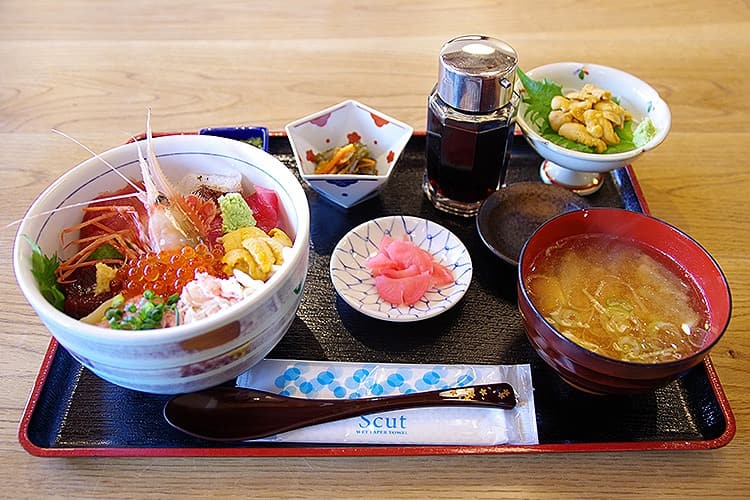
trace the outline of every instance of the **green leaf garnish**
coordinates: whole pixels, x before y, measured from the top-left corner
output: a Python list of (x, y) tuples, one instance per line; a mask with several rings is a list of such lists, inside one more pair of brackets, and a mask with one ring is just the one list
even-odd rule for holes
[(103, 244), (97, 248), (92, 252), (87, 260), (91, 261), (95, 260), (114, 259), (124, 259), (123, 255), (110, 244)]
[(536, 126), (540, 134), (544, 136), (545, 133), (550, 132), (554, 133), (549, 125), (548, 116), (551, 111), (551, 101), (553, 97), (562, 95), (562, 87), (559, 85), (546, 79), (540, 81), (534, 80), (529, 77), (519, 68), (517, 72), (523, 86), (526, 91), (523, 100), (527, 105), (524, 117), (530, 122)]
[(263, 144), (263, 140), (262, 137), (252, 137), (247, 139), (241, 140), (241, 142), (245, 142), (246, 143), (262, 149)]
[(60, 311), (64, 310), (65, 297), (61, 287), (56, 280), (56, 270), (61, 262), (56, 253), (49, 257), (44, 254), (40, 247), (27, 236), (22, 235), (32, 249), (31, 272), (37, 282), (40, 292), (48, 302)]
[[(562, 95), (562, 86), (546, 79), (539, 81), (532, 79), (519, 68), (517, 73), (525, 91), (523, 101), (527, 106), (523, 117), (536, 128), (541, 136), (553, 143), (564, 148), (581, 152), (599, 154), (610, 154), (628, 151), (636, 148), (633, 138), (633, 121), (625, 121), (623, 128), (615, 128), (615, 131), (620, 138), (620, 144), (609, 145), (603, 153), (597, 153), (594, 148), (584, 145), (561, 136), (554, 131), (549, 124), (548, 117), (551, 110), (551, 101), (554, 96)], [(612, 101), (619, 102), (613, 96)]]

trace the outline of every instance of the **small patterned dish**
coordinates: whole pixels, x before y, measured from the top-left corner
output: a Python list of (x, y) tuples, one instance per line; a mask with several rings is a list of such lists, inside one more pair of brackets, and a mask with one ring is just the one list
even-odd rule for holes
[[(293, 151), (300, 175), (309, 186), (325, 198), (342, 207), (349, 208), (376, 196), (386, 185), (397, 162), (413, 131), (412, 127), (361, 103), (353, 100), (348, 100), (294, 121), (286, 125), (285, 129)], [(366, 147), (376, 163), (377, 175), (342, 173), (315, 174), (315, 154), (337, 147), (359, 141)]]
[[(540, 167), (540, 176), (545, 183), (560, 185), (582, 195), (592, 194), (600, 189), (604, 180), (603, 173), (629, 165), (644, 153), (656, 147), (664, 141), (671, 127), (671, 114), (668, 104), (662, 99), (657, 90), (635, 76), (614, 68), (595, 64), (572, 62), (558, 62), (537, 67), (525, 72), (531, 79), (539, 81), (546, 79), (561, 86), (563, 93), (580, 89), (587, 83), (611, 91), (612, 95), (632, 116), (635, 125), (650, 119), (656, 131), (646, 142), (630, 150), (612, 153), (588, 153), (572, 150), (557, 144), (541, 134), (543, 120), (532, 120), (533, 115), (527, 116), (528, 103), (522, 102), (519, 106), (516, 122), (522, 130), (527, 141), (544, 159)], [(526, 96), (521, 79), (516, 82), (516, 90)]]
[[(342, 238), (333, 250), (330, 263), (331, 279), (338, 293), (347, 304), (364, 314), (377, 319), (398, 322), (408, 322), (421, 320), (436, 316), (448, 310), (461, 299), (470, 285), (473, 268), (469, 252), (458, 237), (442, 226), (432, 221), (410, 216), (388, 216), (369, 221), (354, 228)], [(435, 261), (448, 268), (454, 274), (454, 283), (438, 288), (429, 289), (422, 298), (412, 306), (391, 304), (380, 297), (375, 286), (375, 281), (365, 262), (377, 253), (380, 241), (386, 234), (397, 239), (407, 236), (416, 245), (432, 254)]]

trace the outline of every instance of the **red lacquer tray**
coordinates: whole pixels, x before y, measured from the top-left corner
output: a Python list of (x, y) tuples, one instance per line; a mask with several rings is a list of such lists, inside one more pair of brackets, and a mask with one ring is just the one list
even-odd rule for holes
[[(544, 365), (527, 342), (515, 300), (515, 270), (500, 261), (482, 243), (472, 222), (436, 211), (421, 193), (420, 184), (424, 167), (424, 133), (412, 137), (385, 191), (377, 197), (347, 211), (336, 206), (306, 188), (311, 209), (311, 250), (310, 267), (302, 303), (289, 331), (269, 357), (337, 361), (414, 363), (531, 364), (535, 393), (536, 415), (540, 444), (531, 446), (365, 446), (258, 443), (215, 443), (193, 438), (171, 428), (162, 417), (162, 408), (168, 397), (131, 391), (103, 381), (76, 362), (56, 341), (52, 340), (19, 425), (19, 442), (31, 454), (41, 456), (321, 456), (491, 454), (562, 452), (709, 449), (725, 446), (736, 434), (734, 417), (710, 358), (669, 385), (646, 395), (609, 397), (593, 396), (571, 389)], [(329, 256), (337, 241), (353, 227), (374, 217), (397, 214), (413, 215), (437, 221), (460, 237), (471, 253), (475, 272), (471, 285), (461, 303), (439, 317), (409, 324), (387, 323), (360, 315), (337, 296), (328, 274)], [(645, 212), (649, 211), (631, 168), (623, 168), (606, 175), (603, 189), (587, 198), (593, 206), (611, 206)], [(538, 180), (539, 156), (522, 140), (516, 138), (507, 182)], [(270, 152), (293, 169), (294, 163), (286, 136), (276, 133), (264, 138)]]

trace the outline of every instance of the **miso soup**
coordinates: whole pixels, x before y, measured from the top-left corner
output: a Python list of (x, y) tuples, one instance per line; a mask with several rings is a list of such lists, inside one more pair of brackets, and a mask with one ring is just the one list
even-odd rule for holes
[(654, 249), (629, 240), (602, 234), (573, 236), (561, 240), (535, 258), (525, 282), (531, 301), (551, 325), (570, 340), (601, 355), (620, 360), (642, 363), (666, 362), (687, 356), (703, 347), (708, 338), (708, 315), (705, 300), (694, 282), (672, 261)]

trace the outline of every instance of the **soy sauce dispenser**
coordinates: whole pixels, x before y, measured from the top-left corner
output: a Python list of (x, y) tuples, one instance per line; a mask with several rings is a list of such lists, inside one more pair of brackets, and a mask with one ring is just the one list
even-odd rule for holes
[(427, 165), (423, 185), (426, 196), (440, 210), (467, 217), (475, 215), (484, 199), (503, 184), (512, 146), (514, 122), (520, 99), (514, 88), (518, 58), (514, 49), (504, 41), (482, 35), (465, 35), (446, 42), (440, 50), (438, 80), (428, 99), (426, 154)]

